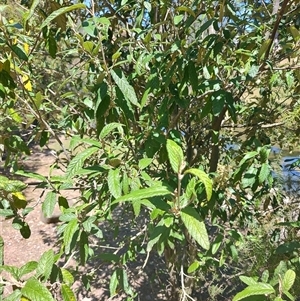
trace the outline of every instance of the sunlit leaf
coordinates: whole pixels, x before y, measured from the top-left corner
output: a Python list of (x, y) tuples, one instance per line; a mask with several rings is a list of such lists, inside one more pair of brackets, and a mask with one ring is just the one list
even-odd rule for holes
[(190, 169), (186, 170), (184, 174), (191, 174), (198, 177), (200, 182), (202, 182), (204, 185), (207, 197), (207, 198), (209, 201), (212, 195), (212, 181), (207, 174), (203, 171), (199, 169), (191, 168), (193, 169)]
[(176, 174), (181, 173), (185, 166), (184, 158), (182, 149), (181, 148), (177, 143), (172, 140), (168, 139), (167, 142), (167, 150), (170, 163), (173, 170)]
[(108, 176), (107, 180), (110, 193), (117, 199), (117, 198), (121, 196), (122, 187), (120, 181), (120, 170), (118, 169), (114, 169), (116, 170), (111, 169), (108, 174)]
[(205, 225), (200, 216), (194, 208), (190, 207), (185, 207), (185, 208), (181, 210), (180, 214), (183, 222), (188, 231), (192, 238), (194, 238), (199, 245), (203, 248), (207, 250), (209, 249), (210, 245), (208, 237), (208, 234)]
[(137, 200), (145, 199), (157, 196), (161, 196), (170, 195), (171, 193), (169, 189), (167, 187), (163, 186), (155, 186), (147, 188), (146, 188), (133, 191), (132, 192), (117, 199), (112, 202), (112, 204), (123, 202), (131, 202)]
[(243, 299), (247, 297), (261, 295), (269, 295), (276, 292), (275, 291), (274, 289), (270, 284), (266, 283), (256, 283), (255, 285), (251, 285), (246, 288), (241, 292), (237, 293), (233, 299), (233, 301), (238, 301)]
[(112, 68), (111, 73), (112, 77), (121, 91), (127, 101), (138, 107), (140, 107), (134, 88), (129, 84), (123, 72), (122, 71), (118, 71), (118, 75)]
[(65, 14), (73, 10), (80, 9), (86, 9), (86, 5), (81, 3), (77, 4), (76, 4), (64, 7), (61, 8), (56, 10), (49, 15), (44, 21), (41, 25), (40, 27), (41, 29), (46, 26), (50, 24), (51, 20), (52, 21), (59, 16), (63, 14)]
[(30, 300), (36, 300), (51, 301), (55, 301), (50, 292), (45, 286), (36, 279), (32, 277), (28, 280), (26, 282), (24, 286), (21, 290), (22, 294), (27, 298)]

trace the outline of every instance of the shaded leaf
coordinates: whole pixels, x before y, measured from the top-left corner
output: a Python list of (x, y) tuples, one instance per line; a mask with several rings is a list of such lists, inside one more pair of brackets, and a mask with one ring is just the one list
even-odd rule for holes
[(121, 76), (120, 78), (114, 70), (111, 70), (111, 74), (114, 80), (124, 96), (126, 100), (130, 102), (134, 105), (138, 107), (140, 107), (134, 88), (129, 84), (124, 74), (120, 71)]

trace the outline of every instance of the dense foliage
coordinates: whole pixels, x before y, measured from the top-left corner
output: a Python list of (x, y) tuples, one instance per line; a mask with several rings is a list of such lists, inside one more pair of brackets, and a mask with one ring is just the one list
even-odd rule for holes
[[(299, 146), (300, 78), (300, 9), (298, 1), (288, 0), (261, 1), (257, 0), (233, 1), (125, 1), (46, 1), (8, 1), (0, 6), (0, 76), (1, 126), (0, 147), (5, 159), (4, 166), (10, 173), (0, 178), (1, 215), (11, 219), (13, 226), (21, 231), (23, 237), (31, 239), (26, 217), (32, 209), (22, 193), (25, 187), (18, 176), (32, 177), (47, 191), (43, 206), (45, 216), (52, 216), (55, 203), (59, 204), (62, 213), (58, 230), (61, 251), (56, 255), (52, 249), (43, 254), (39, 262), (30, 262), (20, 268), (3, 265), (1, 270), (10, 273), (20, 285), (4, 300), (75, 300), (76, 292), (72, 291), (73, 277), (79, 277), (88, 290), (90, 278), (83, 274), (73, 273), (58, 265), (58, 260), (74, 257), (82, 267), (96, 256), (111, 263), (111, 278), (109, 288), (111, 296), (121, 294), (131, 301), (139, 294), (130, 286), (127, 265), (141, 257), (146, 265), (150, 255), (155, 252), (164, 257), (170, 288), (168, 292), (173, 300), (191, 300), (207, 293), (204, 283), (213, 288), (215, 276), (235, 274), (238, 268), (245, 274), (248, 266), (242, 259), (239, 246), (245, 244), (245, 233), (256, 240), (255, 225), (266, 223), (266, 211), (273, 215), (281, 199), (269, 159), (272, 144), (291, 149)], [(239, 277), (248, 286), (235, 295), (234, 300), (252, 297), (256, 300), (295, 300), (290, 292), (294, 282), (300, 277), (297, 257), (299, 246), (295, 241), (284, 241), (280, 238), (272, 243), (276, 263), (268, 272), (263, 265), (253, 274)], [(19, 163), (24, 156), (30, 155), (32, 142), (45, 147), (50, 139), (56, 139), (61, 145), (54, 168), (62, 169), (64, 175), (47, 177), (21, 170)], [(93, 238), (105, 241), (104, 223), (109, 223), (119, 242), (118, 252), (97, 254), (92, 245)], [(70, 208), (68, 200), (59, 193), (67, 188), (80, 190), (80, 202)], [(118, 236), (118, 229), (127, 222), (132, 230)], [(68, 148), (61, 142), (62, 135), (71, 142)], [(238, 292), (228, 290), (231, 298)], [(283, 226), (294, 226), (286, 222)]]

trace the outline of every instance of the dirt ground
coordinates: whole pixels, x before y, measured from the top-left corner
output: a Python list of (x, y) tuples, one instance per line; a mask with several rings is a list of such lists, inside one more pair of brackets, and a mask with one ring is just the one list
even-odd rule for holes
[[(35, 209), (30, 213), (26, 219), (31, 229), (31, 235), (29, 239), (24, 239), (21, 235), (19, 231), (12, 228), (11, 220), (0, 219), (0, 234), (4, 240), (4, 262), (6, 265), (21, 266), (29, 261), (37, 261), (45, 251), (52, 249), (58, 251), (56, 244), (57, 241), (56, 224), (46, 224), (41, 221), (41, 205), (46, 193), (42, 195), (43, 189), (33, 189), (33, 185), (30, 185), (31, 179), (25, 179), (24, 181), (29, 184), (25, 192), (26, 197), (30, 204), (35, 206)], [(139, 297), (135, 300), (166, 300), (165, 294), (168, 284), (165, 275), (158, 271), (159, 267), (163, 262), (152, 262), (148, 263), (144, 270), (140, 270), (144, 263), (144, 259), (142, 257), (141, 260), (128, 269), (130, 284), (138, 291)], [(80, 280), (73, 285), (76, 291), (78, 301), (119, 300), (126, 300), (125, 296), (122, 295), (109, 298), (109, 278), (112, 272), (111, 267), (96, 260), (86, 266), (83, 273), (93, 275), (91, 291), (87, 292), (81, 287)], [(55, 159), (50, 150), (42, 150), (35, 147), (32, 154), (24, 163), (26, 170), (33, 171), (46, 176), (49, 174), (49, 169)], [(65, 195), (68, 200), (78, 197), (77, 192), (67, 191)], [(100, 246), (96, 246), (95, 252), (108, 252)], [(72, 267), (72, 260), (68, 264)], [(57, 147), (55, 142), (52, 147)]]

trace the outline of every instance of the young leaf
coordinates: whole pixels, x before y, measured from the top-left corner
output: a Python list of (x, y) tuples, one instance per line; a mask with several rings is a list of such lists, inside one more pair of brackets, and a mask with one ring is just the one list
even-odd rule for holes
[(30, 300), (36, 300), (51, 301), (55, 301), (48, 289), (44, 286), (37, 280), (34, 278), (30, 278), (25, 284), (25, 285), (21, 290), (22, 293), (24, 297), (28, 298)]
[(123, 72), (119, 71), (119, 72), (121, 75), (121, 77), (120, 78), (114, 70), (111, 70), (111, 73), (112, 77), (121, 91), (127, 101), (131, 102), (134, 105), (138, 107), (140, 107), (134, 88), (129, 84)]
[(71, 11), (73, 10), (80, 9), (85, 9), (86, 7), (84, 4), (80, 3), (78, 4), (76, 4), (64, 7), (61, 8), (52, 12), (44, 21), (41, 25), (40, 28), (41, 29), (46, 26), (50, 24), (50, 22), (54, 20), (56, 18), (61, 15)]
[(185, 167), (184, 160), (183, 152), (180, 146), (172, 140), (169, 139), (168, 138), (166, 147), (167, 147), (168, 156), (171, 166), (173, 170), (176, 174), (181, 173), (184, 167)]
[(194, 238), (199, 245), (203, 248), (207, 250), (209, 249), (210, 245), (207, 232), (205, 225), (203, 221), (201, 221), (201, 218), (195, 209), (191, 207), (185, 207), (185, 208), (181, 210), (180, 214), (183, 222), (188, 231), (192, 238)]
[(198, 261), (196, 261), (192, 263), (189, 267), (187, 272), (190, 274), (191, 273), (192, 273), (198, 269), (200, 265), (200, 262)]
[(198, 177), (200, 181), (201, 182), (203, 183), (206, 191), (207, 198), (209, 201), (212, 195), (212, 181), (207, 174), (203, 171), (198, 169), (193, 168), (191, 169), (186, 170), (184, 174), (188, 174), (188, 173)]
[(120, 181), (120, 170), (118, 169), (114, 169), (116, 170), (111, 169), (108, 174), (108, 178), (107, 178), (109, 190), (110, 192), (116, 199), (121, 196), (122, 188)]
[(138, 200), (149, 198), (153, 197), (158, 196), (170, 195), (172, 193), (164, 186), (155, 186), (147, 188), (136, 190), (126, 195), (122, 196), (115, 200), (110, 204), (113, 204), (123, 202), (127, 202), (131, 201), (132, 202)]
[(234, 296), (233, 301), (238, 301), (243, 299), (247, 297), (261, 295), (268, 295), (274, 293), (275, 293), (275, 291), (273, 287), (270, 284), (266, 283), (256, 283), (255, 285), (251, 285), (246, 288), (245, 289)]
[(289, 269), (290, 270), (287, 270), (284, 276), (282, 283), (282, 289), (284, 293), (289, 291), (292, 286), (293, 286), (296, 276), (295, 272), (294, 271)]
[(42, 205), (42, 211), (45, 217), (51, 217), (53, 213), (56, 202), (56, 193), (52, 192), (54, 191), (49, 191), (46, 196), (44, 201)]
[(152, 162), (152, 159), (150, 158), (144, 158), (140, 160), (138, 164), (140, 170), (142, 170), (149, 166)]

